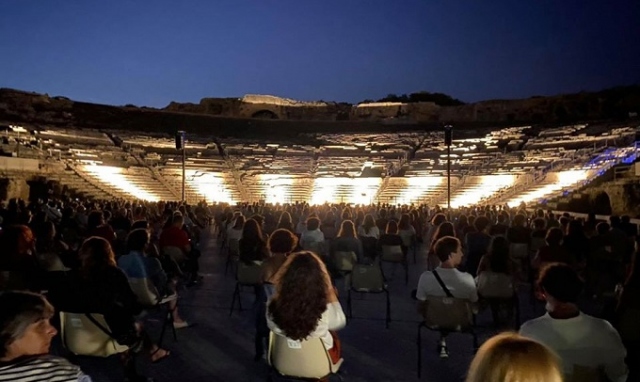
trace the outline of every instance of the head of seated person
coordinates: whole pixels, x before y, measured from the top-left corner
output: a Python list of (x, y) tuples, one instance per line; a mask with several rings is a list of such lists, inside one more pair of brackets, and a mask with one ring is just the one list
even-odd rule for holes
[(275, 286), (275, 293), (268, 306), (268, 312), (275, 324), (290, 338), (296, 340), (302, 340), (308, 337), (316, 328), (329, 302), (329, 288), (331, 288), (331, 280), (325, 265), (319, 257), (311, 252), (306, 251), (295, 253), (289, 256), (274, 277)]
[(127, 236), (126, 245), (128, 252), (135, 252), (144, 253), (147, 251), (150, 241), (150, 237), (149, 233), (146, 229), (140, 228), (131, 231)]
[(297, 236), (287, 229), (280, 228), (273, 232), (269, 238), (267, 244), (269, 251), (272, 255), (279, 254), (287, 254), (292, 252), (296, 247), (298, 243), (298, 239)]
[(343, 220), (341, 224), (340, 230), (338, 234), (338, 238), (347, 237), (355, 238), (357, 237), (354, 223), (350, 220)]
[(320, 220), (316, 217), (315, 216), (307, 219), (306, 224), (308, 232), (309, 231), (313, 231), (319, 229), (320, 225)]
[(387, 224), (385, 232), (390, 235), (394, 235), (398, 234), (398, 223), (394, 220), (390, 220)]
[(500, 381), (505, 382), (536, 382), (540, 381), (551, 382), (561, 382), (563, 378), (558, 358), (553, 352), (543, 345), (514, 333), (502, 333), (487, 340), (479, 349), (470, 366), (466, 382)]
[(56, 336), (57, 330), (48, 322), (54, 313), (54, 309), (42, 295), (26, 292), (8, 291), (0, 293), (0, 330), (0, 361), (8, 362), (21, 357), (36, 356), (48, 353), (52, 337)]
[(568, 318), (576, 316), (580, 313), (576, 304), (583, 288), (583, 282), (573, 268), (563, 263), (551, 263), (543, 268), (538, 279), (538, 284), (542, 291), (547, 304), (546, 309), (553, 318)]
[(461, 264), (463, 256), (461, 243), (457, 238), (450, 236), (446, 236), (439, 239), (435, 244), (435, 254), (441, 262), (441, 267), (446, 268), (455, 268)]

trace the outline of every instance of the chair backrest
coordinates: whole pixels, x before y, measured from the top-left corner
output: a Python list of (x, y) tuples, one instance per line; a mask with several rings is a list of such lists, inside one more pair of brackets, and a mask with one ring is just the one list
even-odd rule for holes
[(567, 375), (565, 381), (568, 382), (605, 382), (609, 380), (603, 375), (602, 371), (597, 368), (592, 368), (587, 366), (577, 365), (573, 365), (573, 372), (571, 375)]
[(512, 258), (519, 259), (523, 259), (529, 257), (529, 254), (528, 245), (524, 243), (514, 243), (510, 244), (510, 254)]
[(351, 277), (351, 288), (360, 292), (379, 292), (385, 289), (383, 274), (379, 264), (373, 264), (369, 265), (365, 264), (354, 264)]
[(541, 248), (546, 245), (546, 239), (542, 238), (535, 237), (531, 239), (531, 244), (530, 251), (535, 255), (536, 252)]
[(172, 258), (176, 263), (181, 264), (186, 258), (186, 256), (181, 248), (176, 247), (172, 246), (167, 246), (162, 248), (162, 253)]
[[(74, 354), (79, 355), (101, 357), (106, 357), (126, 351), (129, 347), (119, 344), (105, 332), (97, 326), (83, 313), (78, 313), (60, 312), (61, 337), (63, 345)], [(106, 329), (110, 329), (102, 314), (90, 314), (94, 319)]]
[(229, 254), (232, 256), (239, 256), (240, 250), (239, 244), (239, 240), (237, 239), (230, 239), (229, 241), (228, 239)]
[(406, 247), (411, 247), (413, 243), (414, 234), (410, 231), (405, 230), (401, 230), (399, 233), (400, 238), (401, 237), (403, 245)]
[(14, 271), (0, 271), (0, 290), (24, 290), (28, 289), (27, 275), (22, 272)]
[(249, 263), (239, 262), (237, 270), (237, 281), (242, 284), (249, 285), (253, 285), (262, 283), (262, 264), (253, 262)]
[(395, 246), (383, 245), (382, 248), (382, 258), (381, 256), (382, 261), (395, 262), (404, 262), (404, 254), (401, 246), (397, 245)]
[(48, 272), (61, 271), (68, 271), (69, 269), (62, 262), (58, 255), (53, 253), (47, 253), (45, 254), (38, 254), (37, 256), (40, 266)]
[(620, 313), (618, 317), (617, 328), (620, 335), (623, 341), (631, 343), (640, 341), (640, 325), (637, 323), (640, 322), (640, 308), (633, 308), (623, 308)]
[(268, 361), (279, 373), (285, 376), (300, 378), (321, 379), (332, 373), (330, 358), (325, 348), (324, 344), (320, 338), (311, 338), (301, 341), (295, 341), (271, 332), (269, 340)]
[(468, 300), (456, 298), (428, 296), (426, 300), (425, 309), (423, 313), (423, 317), (425, 325), (432, 329), (456, 331), (463, 331), (473, 327), (473, 314), (472, 309)]
[(340, 251), (336, 251), (331, 254), (331, 258), (337, 270), (344, 272), (352, 271), (353, 267), (357, 260), (357, 256), (354, 252)]
[(378, 241), (375, 237), (371, 237), (361, 236), (359, 238), (362, 243), (363, 251), (364, 256), (367, 257), (371, 258), (375, 258), (377, 254), (377, 241)]
[(514, 291), (513, 278), (508, 274), (485, 271), (478, 275), (477, 284), (478, 293), (483, 297), (488, 298), (508, 298), (514, 296)]
[(132, 290), (136, 296), (138, 301), (141, 305), (148, 306), (155, 306), (159, 302), (161, 297), (158, 292), (156, 288), (151, 281), (147, 278), (128, 278), (129, 284)]
[(303, 249), (316, 253), (316, 254), (321, 256), (325, 254), (326, 250), (326, 246), (324, 241), (316, 241), (308, 243), (304, 246), (307, 248), (303, 248)]

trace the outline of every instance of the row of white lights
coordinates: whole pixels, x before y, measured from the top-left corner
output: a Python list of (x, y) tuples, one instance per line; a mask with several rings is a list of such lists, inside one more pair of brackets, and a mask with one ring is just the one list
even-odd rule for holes
[[(327, 177), (314, 179), (309, 203), (315, 205), (330, 203), (367, 204), (377, 202), (376, 197), (382, 182), (380, 178), (334, 178)], [(451, 202), (452, 207), (461, 207), (475, 204), (486, 198), (490, 197), (500, 190), (515, 185), (516, 175), (487, 175), (478, 177), (478, 181), (466, 187), (454, 191)], [(224, 174), (200, 172), (193, 170), (186, 170), (187, 186), (200, 197), (210, 202), (235, 203), (230, 187)], [(124, 193), (143, 200), (158, 201), (160, 197), (134, 182), (122, 168), (92, 164), (83, 166), (85, 171), (99, 181), (119, 190)], [(428, 196), (446, 196), (446, 177), (425, 177), (397, 178), (401, 183), (401, 189), (394, 197), (393, 202), (400, 204), (420, 203)], [(554, 173), (545, 184), (533, 187), (508, 201), (508, 205), (516, 205), (537, 200), (549, 194), (581, 182), (587, 178), (587, 170), (573, 170)], [(262, 193), (268, 203), (286, 203), (292, 201), (292, 192), (300, 183), (295, 177), (266, 174), (260, 177)]]

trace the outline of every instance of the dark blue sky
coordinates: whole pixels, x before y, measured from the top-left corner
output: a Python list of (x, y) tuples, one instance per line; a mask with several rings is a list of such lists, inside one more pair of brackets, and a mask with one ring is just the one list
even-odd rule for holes
[(640, 1), (636, 0), (322, 0), (154, 0), (63, 0), (0, 0), (0, 86), (68, 96), (73, 99), (121, 105), (128, 103), (161, 107), (173, 100), (196, 102), (203, 97), (234, 97), (249, 93), (268, 94), (304, 100), (330, 100), (354, 102), (369, 98), (380, 98), (389, 93), (406, 93), (423, 90), (443, 92), (468, 102), (496, 98), (515, 98), (599, 89), (616, 85), (640, 83)]

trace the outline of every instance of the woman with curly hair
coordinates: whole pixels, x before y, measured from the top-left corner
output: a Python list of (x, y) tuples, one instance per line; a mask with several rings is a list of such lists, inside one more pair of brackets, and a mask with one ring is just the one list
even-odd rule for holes
[(275, 292), (268, 304), (267, 315), (268, 327), (276, 334), (298, 341), (304, 340), (308, 338), (321, 338), (334, 364), (340, 360), (340, 343), (337, 336), (333, 331), (343, 328), (346, 323), (346, 318), (331, 282), (331, 279), (324, 264), (317, 255), (310, 252), (299, 252), (288, 256), (286, 261), (274, 276)]

